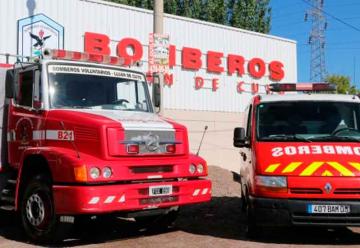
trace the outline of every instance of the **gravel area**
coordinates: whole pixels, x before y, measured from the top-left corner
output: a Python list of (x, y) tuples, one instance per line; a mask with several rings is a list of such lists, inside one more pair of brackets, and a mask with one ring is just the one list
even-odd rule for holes
[[(120, 247), (124, 248), (143, 247), (214, 247), (239, 247), (243, 248), (252, 247), (335, 247), (360, 247), (360, 228), (342, 228), (334, 230), (321, 228), (301, 228), (271, 229), (267, 230), (264, 236), (255, 240), (249, 240), (245, 237), (244, 228), (244, 217), (240, 210), (241, 206), (240, 185), (234, 179), (234, 175), (230, 172), (212, 165), (209, 169), (209, 175), (213, 183), (213, 198), (211, 202), (197, 205), (183, 207), (173, 229), (167, 231), (147, 230), (130, 220), (110, 220), (99, 221), (90, 225), (83, 226), (75, 232), (73, 238), (55, 246), (56, 247)], [(29, 244), (17, 221), (16, 216), (0, 213), (0, 248), (36, 247)]]

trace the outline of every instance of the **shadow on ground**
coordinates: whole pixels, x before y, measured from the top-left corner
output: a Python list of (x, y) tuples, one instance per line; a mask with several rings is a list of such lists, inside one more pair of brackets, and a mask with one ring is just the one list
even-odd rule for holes
[[(241, 211), (241, 202), (239, 197), (214, 197), (211, 202), (192, 206), (183, 207), (174, 229), (167, 230), (168, 232), (177, 231), (193, 234), (202, 235), (206, 238), (209, 237), (238, 240), (248, 240), (245, 235), (244, 217)], [(144, 236), (154, 236), (165, 232), (156, 229), (146, 230), (133, 221), (110, 218), (103, 218), (101, 219), (76, 228), (69, 239), (62, 243), (53, 246), (56, 247), (71, 247), (79, 245), (94, 244), (99, 244), (118, 240), (133, 239)], [(248, 241), (255, 242), (281, 244), (315, 244), (349, 245), (360, 244), (360, 234), (348, 228), (330, 229), (305, 227), (307, 228), (267, 229), (262, 236), (254, 240)], [(7, 239), (28, 243), (27, 239), (16, 219), (15, 215), (10, 215), (0, 212), (0, 235)], [(180, 236), (178, 241), (181, 242)]]

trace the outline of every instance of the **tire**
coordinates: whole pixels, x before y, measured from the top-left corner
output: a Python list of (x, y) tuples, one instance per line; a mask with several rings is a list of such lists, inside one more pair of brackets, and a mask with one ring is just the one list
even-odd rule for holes
[(37, 243), (41, 243), (58, 242), (64, 237), (66, 228), (64, 228), (70, 224), (63, 224), (59, 222), (59, 218), (56, 216), (54, 203), (52, 195), (51, 186), (45, 176), (38, 176), (25, 185), (25, 189), (21, 203), (20, 210), (22, 225), (26, 233), (31, 240)]
[(171, 228), (173, 228), (175, 222), (177, 218), (179, 213), (179, 209), (175, 210), (172, 210), (166, 214), (151, 216), (136, 217), (135, 219), (136, 221), (139, 225), (148, 229), (159, 230), (165, 230)]
[(250, 239), (257, 239), (263, 236), (263, 228), (257, 224), (253, 209), (250, 203), (249, 202), (249, 198), (248, 194), (244, 194), (245, 198), (244, 202), (245, 206), (244, 205), (246, 220), (246, 230), (245, 228), (246, 237)]

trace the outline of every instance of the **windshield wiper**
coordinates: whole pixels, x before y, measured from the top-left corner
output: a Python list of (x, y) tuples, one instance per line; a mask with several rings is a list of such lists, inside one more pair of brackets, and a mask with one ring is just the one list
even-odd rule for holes
[(360, 138), (358, 138), (351, 136), (341, 136), (331, 135), (328, 135), (324, 136), (316, 136), (310, 137), (307, 139), (314, 141), (351, 141), (360, 142)]
[(263, 140), (281, 140), (292, 141), (296, 141), (313, 142), (307, 138), (300, 136), (299, 136), (296, 134), (275, 134), (277, 135), (272, 135), (265, 137), (260, 138)]

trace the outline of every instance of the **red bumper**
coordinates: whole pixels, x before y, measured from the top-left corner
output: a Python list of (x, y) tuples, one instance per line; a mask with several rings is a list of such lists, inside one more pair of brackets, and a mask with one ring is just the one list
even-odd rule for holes
[[(176, 206), (205, 202), (211, 200), (211, 180), (199, 179), (198, 180), (171, 182), (133, 184), (101, 185), (83, 186), (63, 186), (53, 185), (55, 206), (57, 214), (97, 214), (121, 211), (129, 211)], [(149, 196), (149, 186), (160, 186), (162, 185), (172, 185), (172, 194), (164, 196)]]

